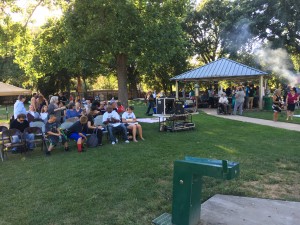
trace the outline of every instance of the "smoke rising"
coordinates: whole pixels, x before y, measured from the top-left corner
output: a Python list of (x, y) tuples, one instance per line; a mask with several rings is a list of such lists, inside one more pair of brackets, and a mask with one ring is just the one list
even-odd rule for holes
[(264, 49), (260, 48), (256, 50), (255, 49), (254, 53), (256, 56), (256, 61), (261, 65), (268, 70), (273, 72), (276, 75), (284, 78), (288, 80), (289, 84), (289, 85), (294, 86), (298, 83), (298, 79), (300, 76), (300, 74), (296, 74), (292, 72), (293, 68), (292, 61), (291, 63), (290, 58), (286, 50), (282, 49), (283, 48), (275, 49), (266, 48)]

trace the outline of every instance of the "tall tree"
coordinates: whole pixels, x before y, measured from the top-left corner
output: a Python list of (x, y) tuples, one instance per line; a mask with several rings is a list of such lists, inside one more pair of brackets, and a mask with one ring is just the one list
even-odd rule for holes
[(226, 42), (222, 41), (222, 32), (224, 31), (224, 27), (223, 23), (226, 21), (227, 17), (230, 12), (232, 8), (232, 1), (224, 0), (205, 0), (200, 3), (197, 10), (191, 11), (188, 15), (184, 25), (186, 31), (189, 35), (189, 37), (194, 55), (198, 55), (199, 60), (206, 64), (217, 59), (219, 57), (225, 54), (224, 50)]
[[(129, 58), (137, 58), (138, 56), (145, 55), (151, 56), (150, 60), (154, 59), (157, 61), (163, 62), (173, 57), (176, 51), (173, 51), (176, 47), (178, 35), (180, 32), (180, 23), (177, 27), (173, 24), (177, 24), (186, 7), (187, 1), (181, 0), (175, 2), (170, 0), (161, 1), (131, 0), (97, 0), (92, 2), (76, 1), (66, 15), (66, 23), (70, 40), (74, 48), (80, 49), (80, 55), (108, 66), (115, 65), (118, 81), (118, 97), (126, 106), (128, 101), (127, 80), (127, 70)], [(141, 57), (141, 61), (146, 62), (145, 58)], [(152, 64), (148, 62), (149, 67)], [(172, 30), (175, 26), (176, 30)]]

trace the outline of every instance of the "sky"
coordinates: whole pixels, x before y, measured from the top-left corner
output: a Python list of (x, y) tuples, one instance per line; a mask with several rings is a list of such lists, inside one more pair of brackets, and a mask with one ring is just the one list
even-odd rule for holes
[[(46, 7), (38, 6), (32, 16), (31, 19), (33, 22), (28, 25), (35, 26), (40, 26), (44, 24), (50, 16), (51, 17), (58, 17), (62, 14), (60, 10), (57, 10), (51, 11), (47, 8)], [(29, 0), (31, 1), (25, 0), (18, 0), (17, 3), (18, 6), (24, 8), (28, 7), (28, 3), (31, 2), (31, 3), (35, 1), (33, 0)], [(23, 15), (20, 13), (12, 13), (13, 20), (18, 21), (22, 21), (23, 19)]]
[[(32, 23), (29, 23), (30, 26), (40, 26), (46, 23), (47, 19), (50, 17), (60, 17), (62, 14), (63, 13), (59, 10), (50, 11), (47, 7), (38, 6), (31, 18)], [(18, 6), (24, 8), (28, 7), (28, 3), (31, 2), (31, 3), (37, 1), (35, 0), (18, 0), (17, 2)], [(23, 16), (21, 13), (17, 14), (16, 13), (12, 13), (12, 16), (15, 21), (21, 21), (23, 20)], [(198, 4), (203, 0), (196, 0), (196, 3)]]

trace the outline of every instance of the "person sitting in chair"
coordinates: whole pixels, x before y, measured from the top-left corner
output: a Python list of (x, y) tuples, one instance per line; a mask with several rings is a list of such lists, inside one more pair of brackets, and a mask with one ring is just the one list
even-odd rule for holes
[(80, 121), (75, 122), (68, 130), (69, 136), (69, 138), (74, 140), (77, 142), (77, 146), (78, 152), (82, 152), (83, 148), (84, 141), (88, 140), (86, 135), (88, 131), (88, 127), (87, 124), (88, 120), (87, 116), (81, 116), (79, 120)]
[(60, 139), (61, 139), (62, 143), (64, 146), (65, 151), (69, 151), (67, 139), (60, 131), (59, 126), (56, 122), (56, 117), (54, 114), (50, 114), (52, 115), (49, 115), (49, 118), (45, 126), (45, 133), (46, 133), (49, 140), (50, 144), (47, 150), (46, 155), (50, 155), (53, 148), (56, 146)]
[(228, 100), (225, 93), (223, 92), (222, 91), (221, 96), (219, 99), (219, 105), (224, 113), (224, 114), (228, 114), (229, 112), (229, 108), (230, 108), (228, 103), (230, 102)]
[(98, 146), (102, 146), (102, 138), (103, 134), (102, 129), (105, 129), (101, 126), (96, 126), (94, 123), (94, 118), (95, 118), (100, 115), (100, 113), (95, 105), (94, 104), (91, 108), (90, 112), (87, 117), (88, 117), (88, 121), (87, 123), (88, 129), (88, 133), (91, 134), (93, 133), (96, 128), (97, 130)]
[(122, 134), (123, 138), (125, 141), (125, 143), (129, 143), (129, 141), (127, 135), (127, 130), (124, 124), (122, 123), (120, 123), (120, 118), (119, 114), (115, 111), (114, 111), (112, 106), (110, 105), (107, 106), (107, 111), (104, 113), (103, 118), (103, 124), (107, 125), (107, 127), (111, 143), (112, 143), (112, 145), (116, 144), (117, 140), (114, 134), (116, 131), (120, 131)]
[[(24, 114), (19, 114), (15, 120), (10, 124), (10, 129), (17, 129), (23, 133), (25, 129), (29, 127), (29, 123), (26, 119), (26, 115)], [(34, 143), (30, 143), (30, 141), (34, 140), (34, 134), (26, 134), (26, 137), (25, 137), (28, 142), (27, 144), (27, 148), (30, 150), (33, 150), (34, 148)], [(18, 136), (14, 136), (11, 138), (13, 138), (12, 142), (15, 143), (20, 142), (20, 140)], [(19, 150), (18, 148), (14, 148), (12, 149), (13, 153), (19, 152), (17, 151)]]
[(133, 106), (129, 106), (126, 111), (122, 114), (122, 122), (126, 124), (124, 125), (127, 125), (127, 129), (132, 130), (133, 141), (135, 142), (139, 142), (136, 139), (136, 135), (137, 131), (137, 129), (141, 140), (144, 140), (142, 132), (142, 126), (139, 124), (138, 123), (135, 115), (133, 111), (134, 109), (134, 107)]

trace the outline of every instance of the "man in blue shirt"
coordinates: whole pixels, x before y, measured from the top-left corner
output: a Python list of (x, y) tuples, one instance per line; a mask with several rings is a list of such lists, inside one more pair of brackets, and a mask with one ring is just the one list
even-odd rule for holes
[(26, 109), (24, 105), (24, 103), (26, 99), (27, 98), (23, 95), (19, 95), (17, 100), (14, 105), (14, 119), (16, 119), (19, 114), (25, 114), (26, 116), (27, 112)]

